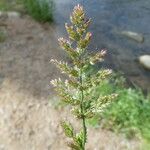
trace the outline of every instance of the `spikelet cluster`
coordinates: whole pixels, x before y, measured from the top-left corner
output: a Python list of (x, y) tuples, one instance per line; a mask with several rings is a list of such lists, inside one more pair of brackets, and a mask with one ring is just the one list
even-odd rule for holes
[(88, 76), (86, 74), (87, 69), (89, 65), (94, 65), (99, 62), (103, 61), (106, 54), (106, 50), (102, 50), (92, 56), (87, 56), (87, 52), (86, 50), (90, 42), (92, 36), (91, 32), (87, 31), (91, 21), (90, 19), (86, 19), (84, 10), (82, 6), (78, 5), (74, 7), (74, 8), (72, 13), (70, 17), (71, 25), (65, 23), (65, 27), (68, 34), (68, 39), (62, 38), (58, 39), (60, 47), (65, 50), (69, 57), (70, 57), (72, 61), (71, 65), (63, 61), (51, 60), (60, 70), (68, 76), (68, 80), (63, 81), (60, 79), (56, 79), (51, 81), (63, 102), (71, 106), (71, 112), (76, 118), (81, 119), (83, 123), (83, 127), (79, 133), (76, 133), (72, 125), (69, 123), (63, 121), (61, 124), (67, 137), (69, 137), (70, 141), (68, 144), (69, 147), (74, 150), (85, 150), (85, 144), (87, 140), (86, 119), (94, 117), (97, 113), (101, 113), (111, 102), (118, 95), (114, 94), (103, 96), (99, 96), (95, 101), (93, 97), (92, 92), (93, 87), (99, 85), (105, 79), (111, 75), (112, 71), (108, 69), (99, 71), (95, 74)]

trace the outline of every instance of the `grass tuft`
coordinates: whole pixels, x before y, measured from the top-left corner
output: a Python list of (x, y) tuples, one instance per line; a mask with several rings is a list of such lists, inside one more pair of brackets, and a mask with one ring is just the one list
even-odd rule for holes
[(2, 31), (0, 29), (0, 43), (4, 42), (6, 38), (6, 34)]
[(42, 22), (49, 22), (53, 21), (53, 10), (54, 4), (52, 0), (46, 1), (48, 0), (23, 0), (24, 2), (24, 3), (26, 10), (30, 16), (31, 15), (35, 20)]

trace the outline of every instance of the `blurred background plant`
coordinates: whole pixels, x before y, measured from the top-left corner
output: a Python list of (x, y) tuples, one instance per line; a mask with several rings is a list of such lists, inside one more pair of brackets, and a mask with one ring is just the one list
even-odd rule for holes
[(49, 22), (53, 21), (53, 10), (54, 4), (52, 0), (47, 1), (49, 0), (23, 0), (25, 8), (28, 14), (32, 16), (35, 20), (42, 22)]
[(117, 100), (113, 102), (101, 116), (96, 116), (93, 120), (89, 120), (89, 124), (95, 127), (97, 127), (101, 125), (102, 128), (105, 128), (118, 133), (122, 133), (127, 136), (125, 137), (131, 138), (135, 137), (140, 138), (142, 138), (148, 141), (150, 141), (150, 97), (149, 95), (145, 96), (142, 91), (138, 88), (129, 88), (125, 86), (125, 80), (122, 76), (114, 75), (112, 79), (110, 81), (106, 80), (103, 81), (103, 83), (95, 88), (95, 95), (99, 95), (100, 92), (103, 95), (108, 94), (114, 92), (118, 94)]
[(0, 30), (0, 43), (5, 41), (6, 37), (6, 33), (2, 30)]
[(10, 0), (12, 1), (8, 0), (1, 0), (0, 3), (0, 10), (3, 11), (17, 11), (29, 14), (31, 16), (36, 20), (40, 22), (49, 22), (53, 21), (53, 13), (54, 5), (53, 0)]
[(21, 4), (22, 2), (22, 0), (0, 0), (0, 11), (10, 11), (14, 10), (19, 11), (17, 10), (22, 10)]

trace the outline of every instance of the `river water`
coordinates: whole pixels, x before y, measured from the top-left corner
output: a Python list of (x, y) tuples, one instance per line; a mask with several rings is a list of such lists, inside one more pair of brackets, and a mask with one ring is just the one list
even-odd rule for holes
[[(93, 38), (90, 45), (89, 50), (92, 51), (96, 51), (100, 49), (106, 48), (108, 51), (107, 57), (105, 61), (104, 66), (108, 68), (113, 68), (115, 71), (124, 73), (124, 75), (131, 84), (135, 86), (139, 86), (145, 91), (150, 92), (150, 71), (144, 69), (139, 63), (137, 59), (141, 55), (146, 54), (150, 54), (150, 1), (148, 0), (55, 0), (55, 11), (54, 15), (57, 32), (58, 36), (62, 36), (66, 35), (64, 28), (64, 23), (69, 21), (69, 17), (72, 10), (75, 5), (79, 3), (79, 4), (83, 5), (85, 10), (88, 17), (92, 18), (92, 23), (89, 30), (93, 33)], [(130, 31), (139, 33), (144, 35), (144, 43), (139, 43), (122, 35), (121, 32), (124, 31)]]

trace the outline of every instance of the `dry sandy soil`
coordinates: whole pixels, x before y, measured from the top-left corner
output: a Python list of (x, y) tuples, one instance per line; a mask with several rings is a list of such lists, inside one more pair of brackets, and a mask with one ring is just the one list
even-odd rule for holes
[[(52, 57), (58, 59), (65, 58), (65, 54), (58, 48), (57, 41), (57, 28), (52, 25), (42, 25), (34, 21), (29, 17), (23, 17), (25, 18), (9, 19), (5, 19), (5, 29), (8, 35), (6, 40), (4, 43), (0, 43), (0, 150), (67, 150), (65, 142), (65, 137), (59, 125), (59, 121), (65, 118), (67, 118), (79, 129), (78, 121), (71, 119), (70, 114), (68, 117), (69, 111), (61, 109), (56, 110), (53, 104), (57, 99), (52, 91), (52, 88), (49, 84), (50, 80), (59, 76), (59, 72), (55, 68), (49, 61)], [(127, 140), (121, 135), (117, 135), (111, 132), (98, 129), (88, 128), (89, 132), (88, 136), (89, 142), (87, 145), (87, 150), (139, 150), (139, 142), (136, 140)]]

